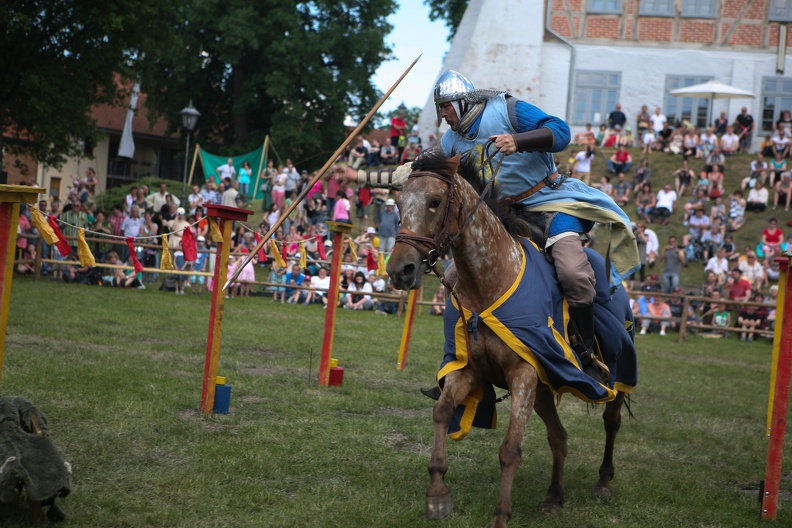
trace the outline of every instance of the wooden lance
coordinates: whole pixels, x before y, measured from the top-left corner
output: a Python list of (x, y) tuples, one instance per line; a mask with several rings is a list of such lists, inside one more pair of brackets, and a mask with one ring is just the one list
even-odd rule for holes
[(261, 239), (254, 250), (250, 253), (223, 286), (224, 291), (235, 281), (242, 270), (258, 253), (283, 223), (305, 198), (308, 194), (316, 182), (326, 173), (329, 168), (338, 158), (389, 97), (418, 61), (421, 57), (420, 54), (376, 104), (346, 139), (331, 156), (324, 165), (309, 182), (298, 196)]

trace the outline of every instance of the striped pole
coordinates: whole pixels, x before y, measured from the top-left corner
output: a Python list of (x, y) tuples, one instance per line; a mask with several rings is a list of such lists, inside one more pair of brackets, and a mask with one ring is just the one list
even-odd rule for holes
[(773, 402), (766, 470), (761, 500), (762, 504), (761, 518), (775, 520), (777, 515), (780, 482), (783, 458), (784, 439), (792, 373), (792, 281), (788, 281), (789, 257), (776, 259), (780, 264), (780, 272), (786, 276), (784, 291), (779, 288), (779, 294), (777, 306), (783, 308), (782, 312), (777, 311), (776, 326), (782, 326), (780, 336), (776, 366), (777, 370), (773, 390)]
[(419, 290), (414, 289), (409, 292), (404, 326), (398, 358), (397, 367), (398, 370), (404, 370), (406, 366), (406, 362), (413, 323), (416, 310), (416, 304)]

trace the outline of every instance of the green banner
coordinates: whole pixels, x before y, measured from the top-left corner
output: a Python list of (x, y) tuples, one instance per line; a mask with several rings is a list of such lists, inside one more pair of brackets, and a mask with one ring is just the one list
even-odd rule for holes
[[(254, 189), (258, 176), (262, 171), (266, 165), (266, 157), (262, 157), (263, 145), (254, 151), (238, 156), (231, 156), (232, 161), (238, 177), (240, 168), (245, 161), (249, 162), (251, 167), (250, 184), (250, 189), (253, 195), (252, 199), (261, 199), (261, 191), (258, 189)], [(201, 158), (205, 180), (219, 183), (219, 177), (217, 173), (217, 168), (227, 163), (229, 156), (222, 156), (211, 154), (200, 148)]]

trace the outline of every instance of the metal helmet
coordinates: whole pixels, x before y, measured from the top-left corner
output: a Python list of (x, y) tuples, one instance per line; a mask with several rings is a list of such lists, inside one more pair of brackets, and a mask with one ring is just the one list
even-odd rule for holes
[(458, 117), (461, 119), (468, 109), (468, 105), (464, 100), (465, 95), (474, 91), (474, 87), (470, 80), (459, 72), (448, 69), (438, 79), (434, 88), (434, 100), (436, 107), (438, 124), (441, 120), (439, 105), (443, 103), (457, 101), (457, 109)]

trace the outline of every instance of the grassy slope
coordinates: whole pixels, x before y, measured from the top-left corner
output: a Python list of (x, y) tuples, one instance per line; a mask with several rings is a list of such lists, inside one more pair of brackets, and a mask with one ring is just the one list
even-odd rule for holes
[[(274, 304), (263, 298), (235, 299), (227, 304), (219, 372), (233, 385), (231, 415), (198, 416), (209, 297), (178, 296), (150, 289), (125, 291), (18, 279), (14, 284), (1, 393), (25, 395), (49, 414), (52, 437), (74, 467), (74, 492), (64, 503), (70, 526), (317, 527), (483, 526), (490, 522), (500, 480), (497, 452), (506, 424), (509, 402), (500, 405), (500, 426), (495, 432), (475, 431), (464, 441), (449, 443), (449, 481), (457, 501), (454, 515), (448, 520), (430, 523), (422, 518), (431, 440), (431, 403), (416, 390), (431, 383), (441, 355), (441, 320), (427, 316), (416, 318), (408, 367), (403, 373), (394, 369), (403, 320), (349, 311), (339, 312), (334, 353), (346, 370), (343, 388), (318, 389), (315, 382), (324, 313), (320, 308)], [(618, 440), (613, 500), (603, 501), (591, 493), (603, 446), (602, 418), (569, 396), (562, 400), (560, 412), (569, 434), (565, 513), (544, 520), (538, 516), (538, 504), (549, 482), (550, 460), (543, 427), (537, 417), (530, 420), (524, 443), (524, 460), (514, 485), (515, 527), (537, 522), (548, 527), (586, 526), (657, 527), (704, 526), (741, 527), (758, 524), (756, 496), (742, 489), (756, 490), (764, 474), (764, 434), (770, 348), (765, 344), (691, 338), (683, 345), (655, 336), (638, 339), (641, 373), (632, 408), (638, 420), (625, 420)], [(0, 506), (0, 524), (5, 527), (25, 527), (23, 509)], [(780, 524), (792, 523), (789, 502), (781, 503)], [(787, 470), (783, 488), (792, 486)]]

